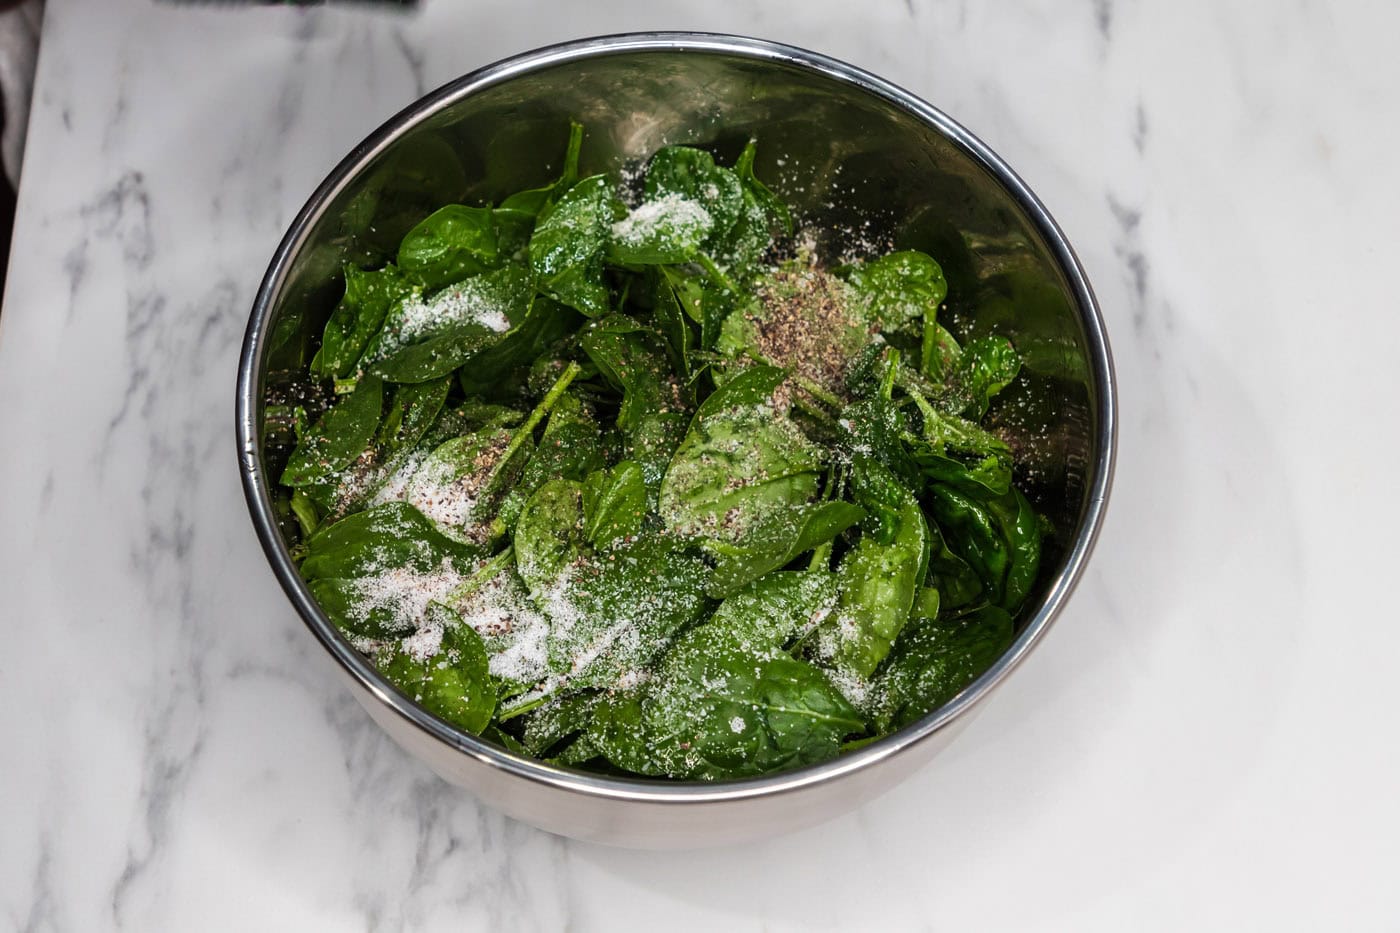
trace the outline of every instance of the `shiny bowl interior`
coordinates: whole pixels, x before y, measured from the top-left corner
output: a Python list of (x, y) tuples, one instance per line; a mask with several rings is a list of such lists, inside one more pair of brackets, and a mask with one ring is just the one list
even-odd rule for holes
[[(352, 690), (392, 737), (443, 775), (499, 809), (553, 832), (615, 844), (661, 847), (713, 844), (766, 835), (833, 816), (891, 786), (945, 744), (975, 705), (1010, 672), (1045, 632), (1081, 573), (1099, 527), (1112, 472), (1115, 421), (1112, 370), (1106, 337), (1090, 286), (1069, 245), (1040, 202), (988, 147), (935, 108), (875, 76), (822, 56), (774, 43), (726, 36), (664, 33), (603, 37), (539, 50), (478, 70), (420, 99), (373, 133), (332, 171), (294, 221), (270, 264), (252, 310), (237, 378), (237, 429), (242, 479), (254, 524), (275, 575)], [(751, 137), (759, 141), (757, 173), (791, 205), (825, 250), (836, 255), (860, 239), (922, 249), (941, 261), (950, 284), (947, 319), (960, 336), (996, 331), (1010, 336), (1024, 356), (1026, 377), (1000, 398), (992, 416), (1018, 449), (1018, 480), (1054, 527), (1036, 590), (1023, 612), (1018, 639), (1004, 656), (952, 702), (898, 733), (828, 763), (756, 779), (704, 785), (610, 778), (524, 760), (436, 719), (392, 688), (329, 622), (298, 576), (272, 505), (261, 431), (266, 374), (303, 362), (339, 294), (343, 262), (377, 265), (391, 258), (408, 227), (445, 202), (486, 203), (552, 178), (572, 118), (587, 128), (582, 157), (583, 174), (624, 170), (664, 144), (702, 145), (730, 161)]]

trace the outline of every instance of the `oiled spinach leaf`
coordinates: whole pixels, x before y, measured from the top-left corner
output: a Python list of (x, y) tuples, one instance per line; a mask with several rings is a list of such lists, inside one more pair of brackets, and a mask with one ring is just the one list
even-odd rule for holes
[(438, 603), (431, 603), (426, 614), (426, 624), (441, 630), (441, 645), (433, 656), (421, 659), (401, 648), (394, 651), (381, 665), (384, 675), (408, 696), (432, 714), (471, 733), (480, 734), (491, 721), (496, 704), (496, 694), (489, 672), (489, 662), (485, 647), (479, 635), (452, 610)]
[(641, 532), (647, 509), (646, 489), (641, 466), (634, 461), (623, 460), (610, 469), (600, 469), (590, 474), (584, 482), (582, 489), (584, 518), (583, 537), (593, 547), (601, 547), (620, 539), (634, 537)]
[(550, 411), (544, 432), (524, 466), (519, 477), (506, 494), (496, 514), (496, 520), (503, 530), (512, 527), (527, 499), (546, 482), (555, 478), (582, 481), (596, 470), (605, 468), (607, 464), (607, 451), (602, 433), (592, 412), (573, 394), (564, 394)]
[(739, 540), (710, 539), (705, 546), (715, 558), (715, 569), (707, 590), (712, 597), (721, 598), (734, 593), (746, 585), (788, 564), (799, 556), (830, 540), (862, 519), (866, 513), (860, 506), (845, 501), (832, 501), (793, 506), (763, 515)]
[(303, 435), (284, 468), (280, 481), (285, 486), (301, 486), (321, 480), (344, 468), (365, 450), (379, 426), (383, 399), (383, 381), (375, 375), (368, 375), (359, 380), (351, 392), (324, 413), (316, 425)]
[(400, 451), (414, 446), (426, 433), (438, 418), (446, 401), (450, 387), (450, 379), (445, 376), (438, 379), (420, 383), (402, 384), (395, 387), (388, 406), (388, 411), (378, 430), (377, 442), (387, 460)]
[(1021, 360), (1008, 339), (997, 336), (975, 338), (963, 347), (947, 376), (949, 389), (944, 408), (955, 414), (964, 414), (979, 419), (986, 414), (992, 398), (1014, 380), (1020, 371)]
[(897, 330), (917, 320), (925, 321), (925, 327), (932, 325), (936, 311), (946, 297), (947, 285), (941, 267), (932, 258), (921, 252), (909, 250), (889, 254), (876, 260), (845, 269), (847, 279), (864, 302), (875, 319), (884, 329)]
[[(288, 324), (266, 404), (267, 441), (283, 471), (275, 506), (311, 592), (330, 619), (422, 709), (519, 755), (616, 774), (699, 780), (735, 779), (820, 762), (874, 740), (944, 705), (1009, 648), (1016, 614), (1035, 592), (1045, 523), (1013, 482), (1013, 448), (984, 424), (1005, 424), (995, 398), (1041, 357), (986, 328), (987, 313), (1013, 324), (1015, 290), (992, 296), (997, 278), (959, 301), (981, 308), (974, 322), (951, 321), (965, 345), (938, 321), (948, 285), (934, 258), (909, 249), (830, 271), (795, 233), (787, 205), (755, 175), (756, 145), (750, 141), (730, 169), (699, 148), (669, 146), (651, 156), (640, 191), (602, 175), (579, 179), (583, 128), (574, 123), (554, 180), (488, 205), (415, 203), (382, 224), (374, 189), (355, 209), (356, 236), (396, 262), (368, 272), (369, 251), (346, 256), (344, 293), (308, 366), (310, 308)], [(456, 165), (445, 197), (459, 199), (468, 184)]]
[(582, 180), (569, 190), (537, 225), (529, 242), (530, 266), (538, 277), (540, 290), (589, 317), (601, 317), (610, 310), (610, 295), (603, 276), (603, 260), (609, 241), (611, 225), (621, 208), (606, 177), (599, 175)]
[(556, 479), (545, 483), (527, 501), (516, 524), (514, 535), (515, 559), (518, 572), (533, 596), (541, 599), (557, 584), (569, 563), (578, 555), (582, 536), (583, 511), (581, 483), (565, 479)]
[(445, 560), (464, 573), (480, 555), (479, 550), (446, 537), (414, 507), (402, 502), (390, 502), (349, 516), (320, 530), (306, 542), (306, 554), (300, 565), (300, 572), (306, 579), (368, 576), (386, 569), (404, 567), (425, 572), (440, 568)]
[(626, 440), (624, 455), (642, 468), (644, 482), (653, 495), (684, 432), (688, 417), (679, 387), (669, 367), (663, 340), (635, 320), (616, 313), (592, 324), (583, 333), (580, 344), (605, 380), (622, 394), (616, 424)]
[(982, 501), (944, 484), (931, 487), (929, 498), (930, 513), (941, 527), (946, 546), (975, 573), (991, 603), (1014, 613), (1031, 592), (1039, 570), (1042, 530), (1039, 518), (1025, 496), (1014, 487), (1006, 494)]
[(865, 731), (863, 718), (818, 668), (775, 650), (745, 647), (712, 621), (685, 634), (662, 659), (650, 689), (640, 696), (623, 694), (599, 704), (595, 712), (593, 736), (596, 746), (616, 766), (636, 773), (711, 780), (748, 776), (796, 767), (834, 757), (845, 736)]
[(1004, 654), (1015, 638), (1011, 615), (996, 606), (984, 608), (952, 620), (940, 621), (933, 618), (921, 618), (910, 624), (901, 634), (888, 660), (875, 679), (873, 718), (879, 731), (883, 732), (902, 727), (943, 706)]
[(433, 522), (405, 502), (392, 502), (358, 512), (320, 529), (307, 540), (299, 570), (324, 611), (341, 628), (350, 634), (373, 637), (408, 633), (421, 621), (414, 616), (421, 609), (413, 596), (415, 590), (429, 585), (428, 580), (463, 578), (474, 569), (483, 555), (482, 549), (445, 536)]
[(389, 265), (378, 271), (364, 271), (353, 265), (344, 267), (345, 293), (326, 324), (321, 345), (310, 364), (310, 373), (323, 378), (344, 378), (351, 375), (369, 342), (379, 330), (390, 308), (411, 292), (411, 286), (395, 266)]
[(895, 526), (885, 543), (876, 535), (864, 536), (847, 555), (840, 566), (841, 597), (838, 615), (832, 626), (834, 649), (831, 653), (835, 664), (867, 678), (883, 660), (908, 619), (928, 568), (930, 541), (927, 523), (917, 499), (870, 460), (860, 465), (863, 471), (880, 474), (869, 485), (880, 490), (863, 497), (873, 509), (886, 505), (890, 496), (901, 503), (894, 519)]
[(815, 494), (827, 457), (789, 418), (773, 409), (770, 399), (775, 371), (769, 367), (754, 367), (712, 394), (698, 410), (662, 481), (659, 504), (660, 517), (673, 532), (732, 542), (741, 541), (774, 512), (809, 502)]
[(521, 266), (511, 265), (498, 270), (464, 279), (426, 300), (409, 296), (391, 309), (379, 333), (366, 349), (365, 360), (371, 371), (392, 382), (409, 383), (428, 381), (450, 374), (508, 336), (514, 322), (525, 322), (534, 293), (530, 273)]
[(404, 238), (398, 254), (398, 267), (408, 279), (428, 289), (437, 289), (496, 267), (503, 261), (498, 248), (496, 229), (490, 208), (477, 208), (460, 205), (448, 205), (439, 209), (416, 225)]
[(577, 330), (582, 318), (574, 310), (544, 296), (536, 296), (524, 316), (496, 341), (471, 356), (470, 365), (458, 368), (458, 381), (463, 391), (469, 395), (481, 397), (505, 397), (518, 392), (531, 364), (552, 346)]

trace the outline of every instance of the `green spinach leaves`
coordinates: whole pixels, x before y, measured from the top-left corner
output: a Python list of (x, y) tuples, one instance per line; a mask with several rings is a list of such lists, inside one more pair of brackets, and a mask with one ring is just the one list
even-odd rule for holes
[(448, 204), (419, 219), (380, 269), (344, 268), (344, 293), (305, 372), (279, 374), (282, 384), (312, 388), (268, 413), (269, 432), (285, 452), (277, 506), (302, 533), (293, 553), (319, 607), (392, 684), (431, 715), (518, 753), (563, 766), (690, 781), (742, 778), (824, 761), (938, 710), (1008, 651), (1039, 578), (1044, 523), (1019, 487), (1013, 447), (983, 424), (1022, 368), (1016, 347), (996, 334), (960, 340), (939, 318), (949, 286), (934, 258), (910, 249), (829, 268), (801, 245), (786, 204), (756, 177), (757, 146), (750, 142), (730, 168), (702, 149), (674, 145), (655, 152), (630, 190), (608, 175), (582, 173), (584, 130), (572, 123), (558, 174), (492, 205)]

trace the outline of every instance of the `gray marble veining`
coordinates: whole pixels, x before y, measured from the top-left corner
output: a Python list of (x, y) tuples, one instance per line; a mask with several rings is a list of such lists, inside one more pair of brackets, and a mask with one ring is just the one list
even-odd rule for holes
[[(12, 262), (0, 325), (0, 620), (6, 639), (0, 658), (0, 926), (22, 930), (357, 929), (979, 929), (1382, 928), (1395, 914), (1397, 752), (1388, 718), (1400, 697), (1391, 669), (1400, 643), (1382, 588), (1394, 556), (1391, 486), (1400, 338), (1389, 275), (1400, 197), (1390, 164), (1400, 147), (1400, 70), (1389, 47), (1400, 12), (1370, 4), (940, 2), (814, 0), (702, 9), (688, 3), (429, 2), (413, 16), (377, 9), (224, 9), (125, 1), (49, 0)], [(661, 856), (568, 844), (484, 810), (394, 748), (335, 683), (262, 561), (238, 489), (232, 438), (233, 367), (250, 300), (275, 243), (311, 188), (353, 143), (426, 89), (510, 52), (582, 35), (660, 27), (730, 30), (805, 45), (868, 67), (926, 96), (981, 135), (1039, 192), (1078, 248), (1099, 292), (1118, 358), (1123, 431), (1114, 504), (1091, 574), (1047, 642), (951, 749), (915, 779), (860, 812), (801, 834), (744, 849)]]

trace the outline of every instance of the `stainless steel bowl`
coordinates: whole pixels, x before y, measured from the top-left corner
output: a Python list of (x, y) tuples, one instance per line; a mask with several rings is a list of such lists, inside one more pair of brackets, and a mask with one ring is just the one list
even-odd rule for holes
[[(346, 685), (393, 740), (481, 801), (551, 832), (612, 844), (665, 849), (720, 844), (778, 833), (835, 816), (895, 785), (937, 752), (1043, 636), (1081, 575), (1101, 522), (1113, 464), (1115, 429), (1113, 375), (1103, 324), (1083, 269), (1047, 211), (1016, 175), (980, 141), (936, 108), (876, 76), (824, 56), (765, 41), (707, 34), (651, 33), (590, 39), (531, 52), (476, 71), (426, 96), (390, 120), (350, 153), (313, 194), (278, 247), (254, 303), (237, 374), (237, 428), (241, 473), (252, 519), (274, 573), (305, 622), (335, 661)], [(443, 202), (488, 202), (550, 178), (571, 117), (587, 127), (583, 158), (585, 172), (616, 171), (667, 143), (703, 144), (732, 157), (750, 137), (760, 140), (758, 172), (816, 228), (831, 231), (824, 246), (838, 250), (853, 231), (928, 251), (942, 262), (949, 278), (951, 319), (964, 331), (994, 330), (1010, 334), (1026, 358), (1028, 378), (993, 415), (1018, 443), (1032, 497), (1056, 525), (1042, 575), (1013, 648), (953, 701), (898, 733), (824, 764), (756, 779), (701, 785), (618, 779), (566, 770), (517, 757), (439, 721), (392, 688), (328, 621), (297, 574), (272, 505), (260, 432), (267, 374), (298, 363), (336, 299), (342, 262), (378, 263), (390, 257), (406, 228)]]

